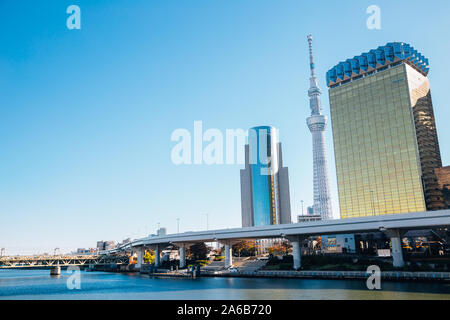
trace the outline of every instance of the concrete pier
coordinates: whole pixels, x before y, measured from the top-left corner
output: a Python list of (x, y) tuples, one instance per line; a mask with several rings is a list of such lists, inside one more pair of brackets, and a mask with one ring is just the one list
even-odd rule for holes
[(139, 248), (138, 247), (137, 254), (137, 259), (136, 268), (139, 269), (142, 267), (144, 260), (145, 251), (143, 247)]
[(233, 263), (232, 258), (232, 245), (230, 243), (226, 243), (225, 246), (225, 268), (229, 268), (232, 267)]
[(294, 270), (299, 270), (301, 267), (301, 250), (300, 243), (298, 240), (292, 242), (293, 252), (292, 250), (293, 258), (293, 264)]
[(154, 251), (155, 258), (154, 259), (154, 264), (155, 268), (159, 267), (160, 265), (160, 249), (159, 245), (156, 245)]
[(301, 259), (302, 261), (302, 248), (303, 242), (306, 238), (306, 236), (301, 235), (303, 236), (290, 236), (286, 238), (291, 242), (293, 249), (292, 253), (293, 257), (293, 266), (294, 270), (298, 270), (301, 268), (302, 264)]
[(179, 266), (180, 268), (184, 268), (186, 265), (186, 249), (184, 244), (181, 244), (179, 248)]
[(393, 258), (393, 266), (396, 267), (400, 267), (398, 268), (404, 267), (405, 264), (403, 256), (402, 247), (402, 243), (400, 231), (397, 229), (389, 229), (391, 230), (386, 230), (384, 233), (390, 238), (391, 242), (391, 248), (392, 246), (391, 254)]
[(56, 267), (52, 267), (50, 270), (50, 275), (60, 275), (61, 273), (61, 267), (59, 266), (54, 266)]

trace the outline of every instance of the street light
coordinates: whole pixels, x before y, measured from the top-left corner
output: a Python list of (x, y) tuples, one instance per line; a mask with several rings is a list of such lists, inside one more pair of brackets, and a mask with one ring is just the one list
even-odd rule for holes
[(301, 200), (302, 214), (303, 217), (304, 213), (304, 208), (303, 210), (304, 206), (304, 202), (305, 201)]
[(180, 218), (177, 218), (177, 233), (180, 233), (179, 226)]

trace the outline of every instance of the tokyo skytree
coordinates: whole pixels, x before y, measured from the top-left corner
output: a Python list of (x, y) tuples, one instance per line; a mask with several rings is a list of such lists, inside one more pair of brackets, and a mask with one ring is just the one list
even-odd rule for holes
[(322, 220), (328, 220), (333, 219), (330, 192), (330, 187), (328, 175), (328, 165), (325, 141), (324, 133), (327, 122), (327, 117), (321, 114), (321, 103), (320, 99), (321, 91), (318, 86), (317, 78), (315, 74), (315, 70), (312, 47), (312, 35), (308, 35), (307, 37), (309, 44), (310, 66), (311, 73), (310, 82), (310, 89), (308, 90), (308, 94), (310, 101), (311, 116), (307, 118), (307, 125), (312, 134), (313, 146), (313, 159), (314, 181), (314, 214), (320, 214)]

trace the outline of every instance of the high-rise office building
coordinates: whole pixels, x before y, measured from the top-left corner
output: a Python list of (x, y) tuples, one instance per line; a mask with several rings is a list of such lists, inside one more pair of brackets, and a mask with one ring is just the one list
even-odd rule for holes
[(116, 246), (114, 241), (97, 241), (97, 248), (99, 251), (104, 250), (110, 250), (115, 248)]
[(407, 43), (388, 43), (388, 44), (340, 63), (327, 72), (327, 82), (329, 93), (341, 218), (436, 210), (443, 209), (442, 193), (438, 187), (434, 169), (442, 166), (428, 78), (429, 65), (427, 59)]
[(446, 209), (450, 209), (450, 166), (446, 166), (446, 167), (437, 168), (435, 169), (435, 173), (437, 178), (438, 186), (443, 195), (445, 206)]
[(313, 143), (313, 164), (314, 206), (314, 212), (322, 217), (322, 220), (326, 220), (333, 219), (330, 192), (330, 187), (328, 175), (328, 165), (324, 133), (327, 122), (327, 117), (321, 113), (321, 101), (320, 99), (321, 91), (318, 86), (318, 82), (315, 73), (315, 69), (312, 46), (312, 36), (310, 35), (307, 37), (309, 45), (310, 67), (311, 74), (310, 81), (310, 89), (308, 90), (308, 94), (310, 101), (311, 116), (307, 118), (307, 124), (310, 131), (311, 131)]
[(281, 144), (278, 142), (277, 131), (274, 127), (268, 126), (260, 126), (249, 129), (248, 143), (245, 147), (245, 169), (240, 170), (241, 192), (242, 226), (244, 227), (291, 223), (291, 213), (288, 168), (283, 166)]

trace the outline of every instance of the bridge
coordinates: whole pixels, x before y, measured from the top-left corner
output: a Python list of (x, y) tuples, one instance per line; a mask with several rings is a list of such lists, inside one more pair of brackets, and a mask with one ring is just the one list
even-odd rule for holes
[(116, 264), (117, 265), (128, 264), (129, 260), (129, 256), (111, 255), (91, 255), (61, 256), (63, 255), (55, 256), (43, 255), (41, 256), (8, 256), (0, 257), (0, 269), (25, 268), (52, 268), (57, 267), (80, 266), (87, 266), (91, 265), (96, 266)]
[(440, 211), (374, 216), (333, 220), (288, 224), (241, 228), (182, 233), (148, 237), (137, 239), (112, 250), (103, 252), (109, 254), (129, 250), (137, 252), (138, 261), (136, 267), (141, 268), (143, 261), (144, 250), (150, 249), (155, 251), (155, 266), (160, 266), (160, 251), (171, 244), (179, 247), (180, 267), (184, 267), (186, 263), (186, 248), (197, 242), (218, 242), (225, 246), (225, 267), (232, 267), (232, 245), (238, 241), (274, 238), (284, 238), (290, 241), (293, 247), (294, 268), (298, 270), (301, 266), (301, 242), (309, 236), (332, 234), (357, 233), (382, 231), (391, 239), (391, 254), (393, 258), (393, 265), (397, 267), (404, 267), (401, 238), (403, 233), (409, 230), (445, 227), (450, 226), (450, 210), (440, 210)]

